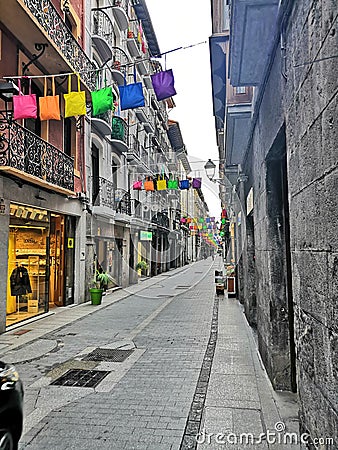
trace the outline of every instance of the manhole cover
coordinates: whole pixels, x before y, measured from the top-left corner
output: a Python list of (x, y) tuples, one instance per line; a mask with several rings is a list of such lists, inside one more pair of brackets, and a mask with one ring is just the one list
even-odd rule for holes
[(133, 349), (129, 350), (113, 349), (104, 349), (98, 348), (94, 350), (94, 351), (82, 358), (84, 360), (91, 361), (95, 361), (118, 362), (122, 362), (132, 354), (134, 350)]
[(107, 371), (88, 370), (76, 369), (71, 369), (61, 376), (52, 382), (51, 385), (71, 386), (82, 387), (89, 387), (94, 388), (111, 372)]

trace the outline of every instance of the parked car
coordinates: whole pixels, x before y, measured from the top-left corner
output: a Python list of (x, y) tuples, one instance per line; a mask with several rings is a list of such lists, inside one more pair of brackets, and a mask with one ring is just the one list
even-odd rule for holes
[(23, 421), (23, 386), (15, 367), (0, 360), (0, 450), (16, 450), (18, 447), (18, 443), (22, 433)]

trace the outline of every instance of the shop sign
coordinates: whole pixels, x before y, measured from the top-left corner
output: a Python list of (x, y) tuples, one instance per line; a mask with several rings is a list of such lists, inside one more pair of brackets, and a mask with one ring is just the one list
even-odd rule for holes
[(67, 246), (69, 249), (73, 249), (74, 247), (74, 238), (68, 238)]
[(143, 241), (152, 241), (153, 233), (148, 231), (142, 231), (141, 229), (140, 234), (140, 240)]

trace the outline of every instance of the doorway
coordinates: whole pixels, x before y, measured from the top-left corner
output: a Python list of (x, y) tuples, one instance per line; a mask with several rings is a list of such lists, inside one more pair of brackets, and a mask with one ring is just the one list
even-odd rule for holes
[[(296, 358), (294, 334), (294, 316), (292, 282), (292, 269), (290, 239), (287, 166), (287, 159), (284, 128), (282, 130), (276, 145), (266, 161), (267, 169), (267, 211), (269, 219), (269, 237), (272, 245), (270, 265), (273, 267), (271, 275), (274, 280), (274, 297), (279, 298), (279, 302), (270, 303), (270, 318), (274, 324), (274, 328), (279, 331), (275, 336), (275, 341), (279, 347), (279, 351), (283, 352), (287, 341), (289, 348), (290, 367), (288, 384), (293, 392), (297, 392), (296, 375)], [(287, 329), (288, 333), (282, 333)]]
[(65, 306), (74, 303), (73, 293), (74, 289), (74, 233), (75, 227), (74, 218), (67, 216), (60, 215), (52, 213), (50, 223), (49, 256), (49, 308), (56, 306)]

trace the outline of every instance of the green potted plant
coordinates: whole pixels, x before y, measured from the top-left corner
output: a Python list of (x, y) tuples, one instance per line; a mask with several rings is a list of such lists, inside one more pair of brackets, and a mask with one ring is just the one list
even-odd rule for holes
[(95, 273), (94, 277), (91, 283), (90, 284), (89, 290), (91, 297), (91, 302), (93, 305), (97, 305), (101, 304), (103, 292), (107, 289), (108, 285), (108, 280), (109, 282), (108, 276), (101, 268), (100, 270), (96, 270)]
[(145, 275), (149, 267), (149, 265), (146, 261), (142, 260), (138, 262), (136, 266), (136, 270), (138, 271), (140, 270), (143, 275)]
[(103, 289), (100, 288), (100, 282), (96, 281), (96, 276), (92, 281), (89, 286), (89, 290), (91, 298), (91, 302), (93, 305), (97, 305), (101, 304), (102, 299)]

